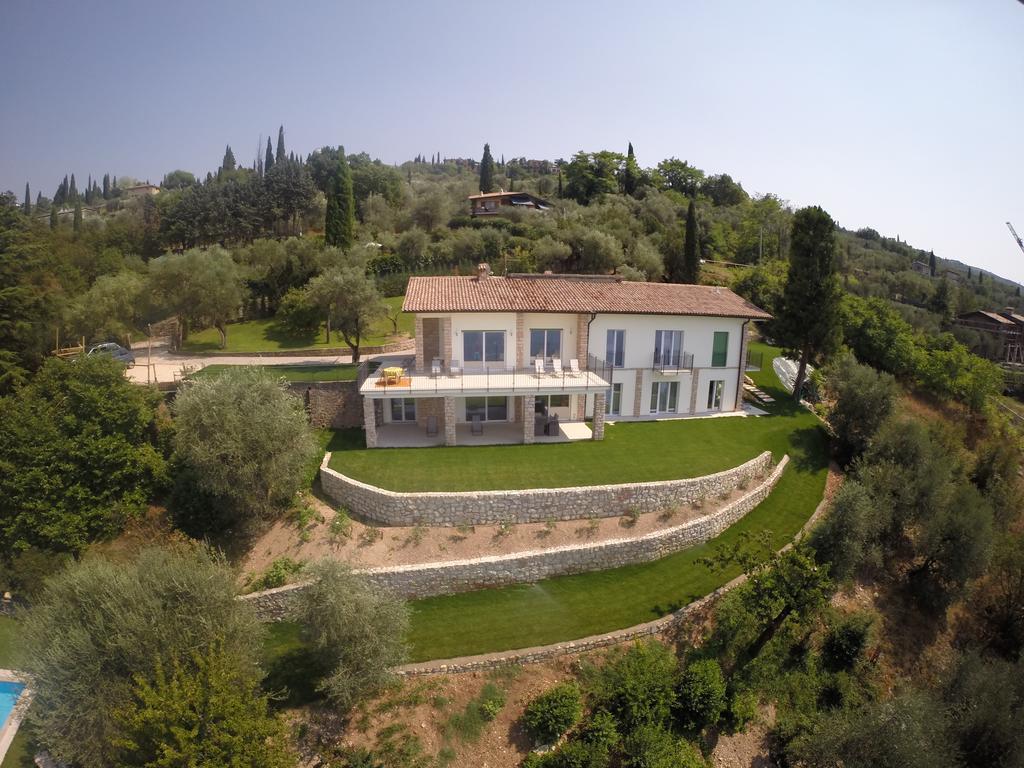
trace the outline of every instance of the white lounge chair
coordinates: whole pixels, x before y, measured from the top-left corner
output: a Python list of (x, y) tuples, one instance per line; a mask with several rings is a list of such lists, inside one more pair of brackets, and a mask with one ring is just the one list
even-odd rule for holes
[(431, 376), (435, 378), (440, 377), (442, 370), (442, 364), (440, 358), (433, 358), (431, 365)]
[(543, 358), (535, 358), (534, 365), (535, 373), (538, 378), (545, 376), (545, 367)]
[(473, 415), (471, 422), (471, 435), (483, 435), (483, 428), (482, 421), (480, 415)]
[(453, 377), (457, 377), (461, 375), (461, 361), (453, 359), (449, 363), (449, 374)]
[(575, 377), (579, 377), (581, 373), (578, 359), (571, 359), (569, 365), (569, 372), (570, 376)]
[(552, 358), (552, 375), (561, 377), (563, 374), (562, 362), (560, 358)]

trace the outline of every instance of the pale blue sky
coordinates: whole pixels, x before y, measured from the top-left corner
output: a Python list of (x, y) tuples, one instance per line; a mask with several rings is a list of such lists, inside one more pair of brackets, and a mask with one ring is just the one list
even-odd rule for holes
[(258, 141), (284, 122), (288, 147), (304, 154), (321, 145), (340, 143), (393, 163), (420, 153), (476, 157), (487, 140), (497, 156), (568, 157), (577, 150), (623, 149), (630, 140), (643, 166), (675, 155), (712, 172), (729, 172), (753, 193), (773, 192), (797, 205), (821, 204), (845, 227), (867, 226), (1024, 283), (1024, 258), (1004, 228), (1007, 218), (1024, 231), (1024, 8), (1019, 0), (815, 0), (667, 0), (663, 2), (260, 2), (18, 2), (3, 0), (0, 12), (0, 187), (22, 195), (26, 179), (49, 196), (65, 172), (126, 175), (157, 181), (175, 167), (201, 173), (218, 165), (227, 142), (241, 163), (251, 163)]

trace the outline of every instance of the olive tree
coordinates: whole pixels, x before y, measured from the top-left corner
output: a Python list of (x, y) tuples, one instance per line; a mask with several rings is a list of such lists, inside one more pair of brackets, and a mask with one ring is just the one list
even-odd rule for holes
[(221, 665), (229, 669), (233, 680), (251, 692), (259, 678), (258, 663), (263, 633), (250, 606), (236, 599), (236, 580), (230, 566), (204, 546), (182, 546), (176, 549), (144, 549), (132, 563), (118, 563), (99, 557), (87, 557), (52, 577), (23, 619), (24, 670), (32, 676), (35, 695), (30, 713), (40, 742), (59, 760), (90, 768), (125, 764), (118, 760), (118, 741), (126, 735), (119, 712), (131, 707), (137, 679), (154, 679), (159, 664), (172, 665), (175, 659), (186, 660), (217, 647)]
[(306, 639), (324, 675), (317, 687), (340, 710), (347, 711), (362, 698), (380, 689), (390, 678), (390, 669), (404, 660), (406, 653), (405, 637), (408, 626), (408, 610), (403, 602), (354, 573), (344, 563), (325, 560), (310, 566), (307, 572), (312, 583), (299, 594), (296, 618), (303, 626)]
[(233, 367), (215, 376), (191, 381), (179, 391), (173, 406), (176, 426), (175, 455), (180, 469), (178, 499), (188, 495), (179, 491), (195, 489), (207, 497), (209, 507), (219, 509), (219, 516), (212, 513), (194, 522), (204, 529), (269, 517), (288, 506), (305, 481), (319, 450), (299, 399), (288, 394), (285, 382), (260, 367)]

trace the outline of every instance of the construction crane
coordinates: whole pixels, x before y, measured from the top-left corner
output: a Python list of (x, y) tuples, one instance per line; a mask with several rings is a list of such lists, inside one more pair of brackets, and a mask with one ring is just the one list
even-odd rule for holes
[(1011, 223), (1007, 221), (1006, 224), (1008, 228), (1014, 239), (1022, 251), (1024, 253), (1024, 242), (1018, 234)]

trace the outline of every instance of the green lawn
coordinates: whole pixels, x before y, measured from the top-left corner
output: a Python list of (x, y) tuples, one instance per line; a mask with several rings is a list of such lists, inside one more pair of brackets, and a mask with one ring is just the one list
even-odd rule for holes
[[(350, 477), (394, 491), (464, 491), (555, 487), (665, 480), (700, 476), (734, 467), (769, 449), (777, 459), (789, 451), (794, 418), (806, 413), (791, 405), (787, 398), (779, 401), (773, 411), (790, 418), (724, 418), (611, 424), (606, 427), (605, 440), (552, 444), (479, 446), (443, 448), (366, 449), (362, 429), (336, 431), (327, 447), (333, 454), (329, 467)], [(753, 345), (765, 352), (766, 369), (754, 375), (762, 387), (779, 387), (769, 362), (775, 351), (762, 345)]]
[[(586, 574), (554, 578), (532, 584), (431, 598), (412, 602), (411, 660), (418, 661), (541, 645), (619, 629), (654, 619), (709, 593), (738, 574), (737, 568), (713, 573), (696, 562), (720, 544), (734, 543), (743, 531), (771, 531), (775, 546), (782, 547), (804, 524), (822, 498), (828, 463), (827, 440), (816, 418), (787, 399), (771, 369), (770, 360), (778, 351), (758, 344), (765, 353), (766, 369), (751, 376), (760, 386), (778, 399), (769, 418), (680, 422), (676, 424), (709, 424), (733, 430), (732, 424), (749, 425), (762, 444), (747, 451), (752, 456), (764, 447), (791, 455), (791, 462), (770, 497), (713, 541), (651, 563)], [(629, 458), (634, 477), (643, 476), (650, 455)], [(278, 643), (285, 637), (295, 638), (296, 628), (290, 624), (277, 627)], [(707, 442), (698, 446), (702, 452), (710, 452)], [(684, 446), (688, 456), (697, 452), (690, 446)], [(395, 450), (377, 452), (395, 457)]]
[[(213, 327), (191, 334), (182, 347), (184, 352), (195, 353), (213, 352), (234, 353), (248, 353), (345, 347), (344, 341), (338, 334), (332, 334), (331, 344), (327, 345), (325, 328), (321, 327), (317, 334), (295, 334), (282, 327), (272, 318), (230, 324), (227, 329), (227, 345), (225, 349), (220, 349), (219, 333)], [(393, 334), (394, 329), (389, 319), (383, 318), (375, 324), (368, 336), (361, 341), (364, 346), (385, 344)], [(414, 315), (401, 312), (399, 316), (398, 329), (399, 334), (414, 335)], [(390, 311), (399, 310), (405, 297), (392, 297), (384, 300)]]
[[(356, 380), (359, 366), (354, 364), (322, 365), (310, 364), (308, 365), (272, 365), (262, 366), (265, 370), (279, 375), (293, 383), (316, 382), (349, 381)], [(191, 378), (202, 378), (216, 375), (235, 366), (220, 364), (208, 365), (191, 375)]]
[(16, 661), (17, 645), (20, 627), (15, 620), (6, 616), (0, 616), (0, 668), (12, 668), (16, 666)]

